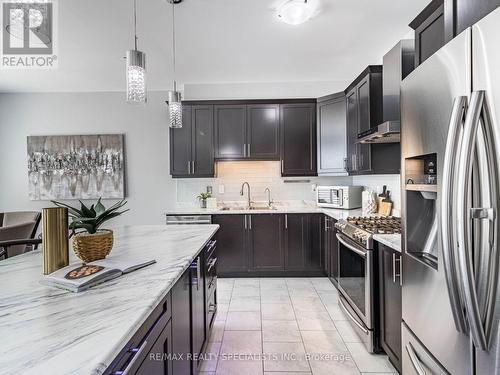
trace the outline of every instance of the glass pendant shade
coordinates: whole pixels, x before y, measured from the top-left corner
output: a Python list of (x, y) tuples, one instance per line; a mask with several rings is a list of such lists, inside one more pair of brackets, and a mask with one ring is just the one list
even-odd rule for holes
[(146, 88), (146, 72), (145, 55), (143, 52), (136, 50), (128, 50), (126, 54), (127, 95), (127, 102), (132, 103), (144, 103), (147, 101)]
[(169, 123), (170, 128), (182, 128), (182, 109), (181, 96), (180, 92), (171, 89), (168, 93), (168, 101)]

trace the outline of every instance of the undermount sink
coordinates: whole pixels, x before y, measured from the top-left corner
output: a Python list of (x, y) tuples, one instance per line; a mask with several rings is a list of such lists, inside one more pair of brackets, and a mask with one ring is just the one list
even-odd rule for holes
[(272, 206), (252, 206), (248, 209), (253, 210), (276, 210), (276, 207)]
[(252, 205), (251, 207), (247, 207), (229, 206), (224, 206), (219, 209), (222, 211), (226, 211), (245, 210), (276, 210), (276, 207), (272, 206), (256, 206)]

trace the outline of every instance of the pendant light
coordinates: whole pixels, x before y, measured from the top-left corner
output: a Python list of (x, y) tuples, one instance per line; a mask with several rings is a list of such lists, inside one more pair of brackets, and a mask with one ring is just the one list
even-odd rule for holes
[(132, 103), (144, 103), (147, 101), (146, 82), (146, 69), (145, 54), (137, 49), (137, 40), (138, 42), (137, 33), (136, 0), (134, 0), (134, 49), (126, 51), (126, 61), (127, 97), (127, 102)]
[(173, 85), (173, 90), (168, 90), (168, 98), (167, 105), (168, 103), (169, 121), (169, 126), (172, 128), (182, 128), (182, 112), (181, 93), (177, 91), (177, 87), (175, 78), (176, 74), (176, 54), (175, 31), (175, 5), (181, 2), (183, 0), (168, 0), (172, 5), (172, 38), (173, 60), (173, 74), (174, 78)]

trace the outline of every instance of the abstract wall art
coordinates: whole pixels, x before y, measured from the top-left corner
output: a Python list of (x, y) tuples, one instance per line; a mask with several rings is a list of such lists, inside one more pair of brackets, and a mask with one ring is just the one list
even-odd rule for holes
[(101, 135), (75, 135), (53, 136), (27, 136), (27, 142), (29, 189), (29, 199), (34, 200), (69, 199), (124, 198), (125, 193), (124, 183), (124, 134), (119, 134)]

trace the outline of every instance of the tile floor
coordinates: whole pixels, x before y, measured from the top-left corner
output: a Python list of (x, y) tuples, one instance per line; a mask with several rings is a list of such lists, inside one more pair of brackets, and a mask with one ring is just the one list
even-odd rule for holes
[(201, 366), (201, 375), (282, 375), (293, 374), (298, 375), (367, 374), (371, 375), (397, 373), (386, 356), (369, 354), (354, 332), (337, 304), (338, 292), (327, 278), (242, 278), (232, 279), (218, 279), (218, 311), (208, 346), (206, 359)]

